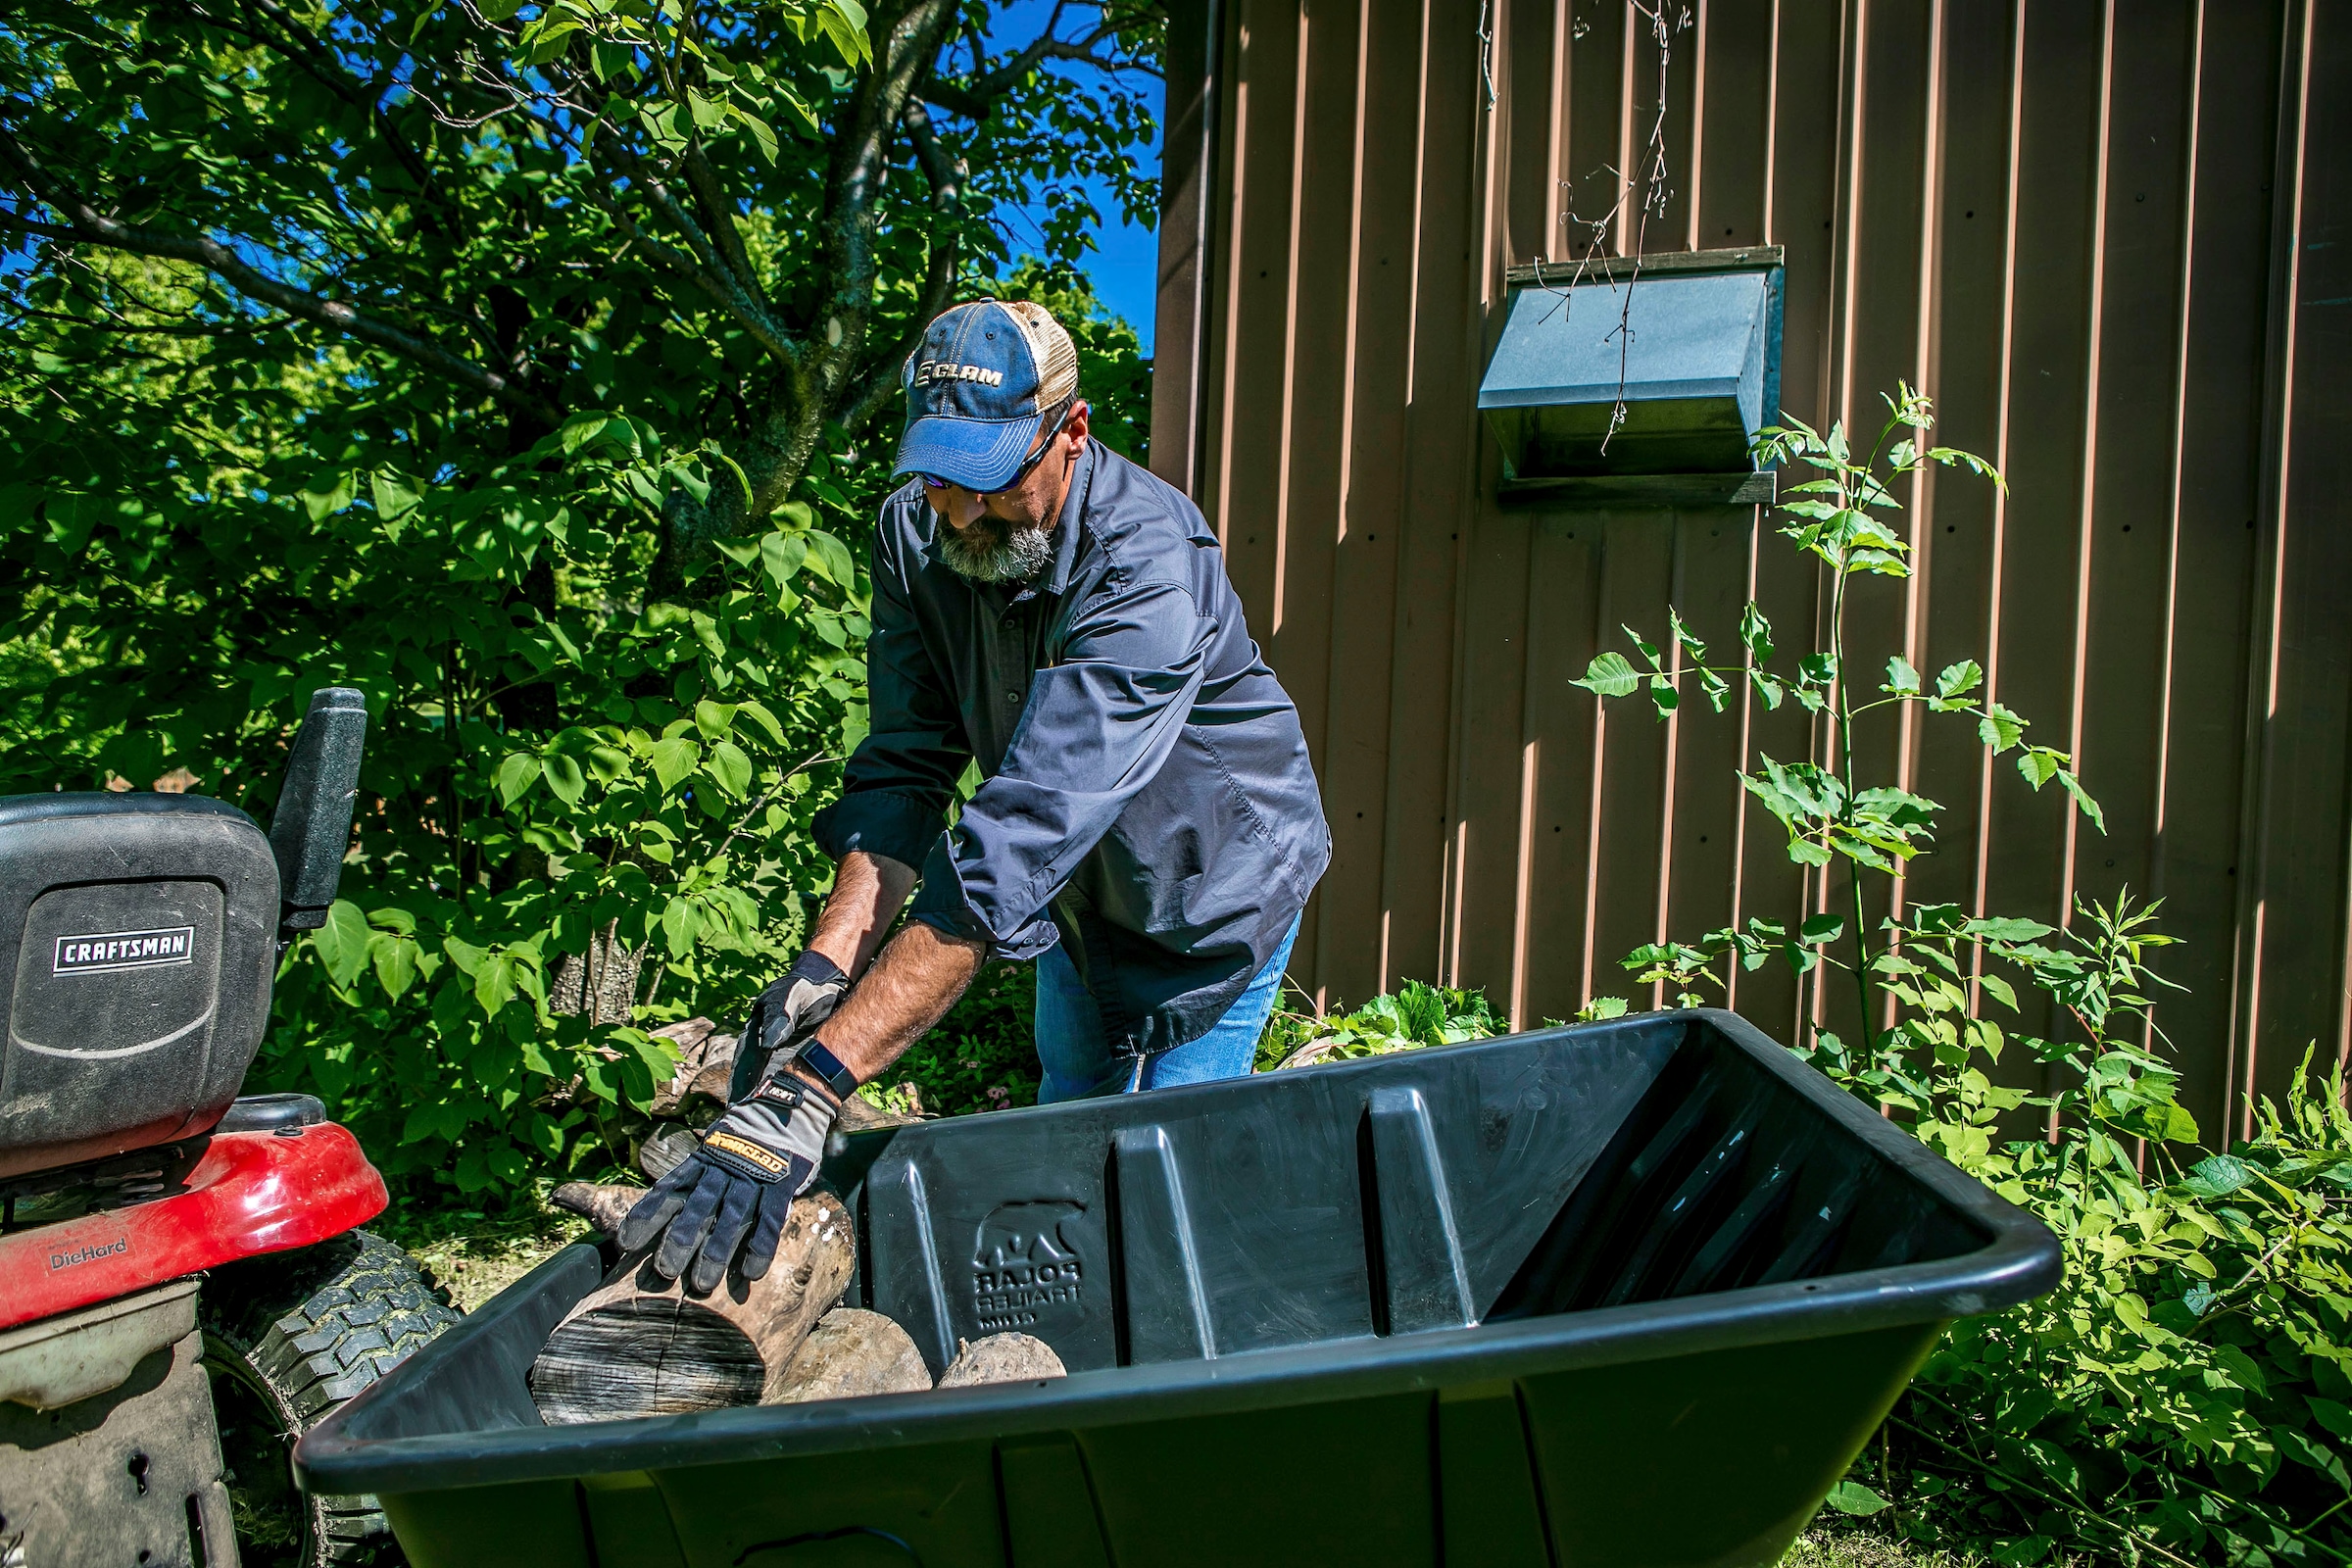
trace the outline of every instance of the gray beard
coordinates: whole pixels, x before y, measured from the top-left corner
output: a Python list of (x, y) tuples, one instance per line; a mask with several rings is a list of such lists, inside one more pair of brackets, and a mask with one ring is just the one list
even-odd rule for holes
[(940, 556), (946, 564), (968, 579), (988, 583), (1026, 581), (1043, 571), (1053, 559), (1053, 540), (1049, 529), (1024, 525), (1009, 525), (1002, 536), (985, 541), (957, 533), (943, 523), (940, 530)]

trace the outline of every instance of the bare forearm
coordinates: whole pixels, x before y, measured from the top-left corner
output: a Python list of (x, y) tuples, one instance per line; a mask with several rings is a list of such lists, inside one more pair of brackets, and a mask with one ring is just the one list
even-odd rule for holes
[(808, 944), (855, 979), (874, 956), (916, 880), (915, 870), (897, 860), (862, 851), (853, 851), (840, 861), (835, 883)]
[(862, 1082), (874, 1079), (940, 1019), (968, 986), (986, 957), (985, 945), (948, 934), (929, 924), (914, 920), (893, 937), (873, 965), (818, 1032), (827, 1049)]

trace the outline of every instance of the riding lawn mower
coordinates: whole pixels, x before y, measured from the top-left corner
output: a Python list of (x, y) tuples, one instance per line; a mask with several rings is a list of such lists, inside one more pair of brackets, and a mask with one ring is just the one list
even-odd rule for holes
[(306, 1094), (239, 1095), (268, 1024), (274, 972), (287, 943), (325, 922), (347, 848), (368, 715), (359, 691), (329, 687), (313, 696), (268, 833), (233, 806), (186, 793), (63, 793), (0, 798), (0, 975), (9, 986), (0, 1054), (0, 1568), (235, 1564), (264, 1562), (310, 1568), (362, 1563), (396, 1551), (372, 1497), (305, 1497), (292, 1489), (287, 1452), (300, 1434), (457, 1320), (445, 1298), (399, 1248), (357, 1228), (386, 1208), (387, 1188), (353, 1137)]

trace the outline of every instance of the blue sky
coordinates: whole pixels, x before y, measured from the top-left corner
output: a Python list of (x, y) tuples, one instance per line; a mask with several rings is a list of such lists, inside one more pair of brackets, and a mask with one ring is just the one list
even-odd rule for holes
[[(1084, 269), (1104, 305), (1135, 327), (1147, 356), (1152, 351), (1157, 255), (1156, 229), (1124, 224), (1106, 191), (1094, 193), (1097, 218), (1089, 227), (1097, 248), (1088, 257)], [(1033, 39), (1054, 10), (1052, 0), (1012, 0), (997, 13), (990, 39), (990, 51)], [(1063, 14), (1062, 36), (1080, 33), (1092, 19), (1091, 10), (1074, 4)], [(1138, 151), (1139, 163), (1155, 174), (1161, 154), (1156, 140), (1150, 148)], [(1016, 255), (1024, 249), (1023, 235), (1016, 226), (1009, 238)], [(1031, 226), (1027, 241), (1034, 246), (1036, 230)]]

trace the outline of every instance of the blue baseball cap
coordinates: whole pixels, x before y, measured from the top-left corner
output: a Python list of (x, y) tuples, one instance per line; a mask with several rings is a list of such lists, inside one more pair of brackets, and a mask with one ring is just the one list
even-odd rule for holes
[(1037, 441), (1042, 416), (1076, 396), (1077, 357), (1068, 334), (1045, 308), (1026, 301), (980, 301), (954, 307), (933, 320), (902, 372), (908, 416), (894, 473), (928, 473), (976, 491), (996, 491), (1011, 481)]

